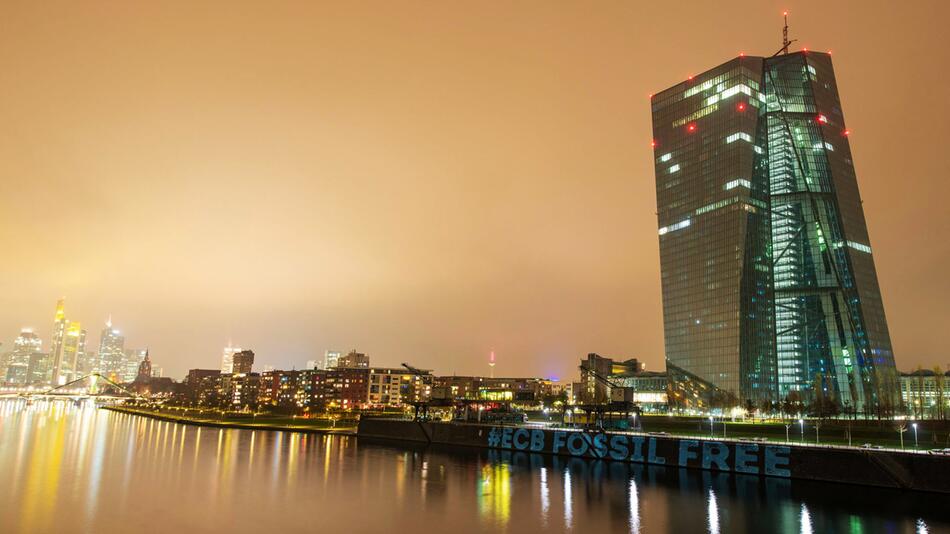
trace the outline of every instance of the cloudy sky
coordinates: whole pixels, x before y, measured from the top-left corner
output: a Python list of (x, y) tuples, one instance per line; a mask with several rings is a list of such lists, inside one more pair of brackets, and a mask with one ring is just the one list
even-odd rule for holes
[(586, 352), (643, 358), (651, 369), (662, 368), (663, 343), (649, 95), (742, 53), (768, 56), (781, 46), (781, 10), (792, 10), (792, 36), (811, 49), (832, 50), (898, 365), (902, 368), (950, 363), (941, 335), (949, 321), (947, 264), (950, 260), (948, 52), (943, 24), (950, 14), (943, 2), (285, 2), (38, 2), (0, 1), (0, 340), (8, 347), (22, 326), (34, 326), (47, 344), (57, 297), (66, 296), (68, 317), (84, 322), (93, 347), (109, 314), (133, 347), (150, 347), (155, 363), (177, 378), (191, 367), (215, 367), (227, 339), (258, 352), (258, 363), (298, 367), (330, 348), (366, 351), (378, 366), (406, 361), (444, 373), (485, 373), (490, 349), (498, 354), (497, 374), (570, 377)]

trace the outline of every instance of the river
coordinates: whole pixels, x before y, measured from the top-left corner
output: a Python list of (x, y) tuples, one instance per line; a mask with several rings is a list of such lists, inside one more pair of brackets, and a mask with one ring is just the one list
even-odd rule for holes
[(945, 496), (638, 465), (463, 449), (411, 448), (341, 436), (195, 427), (97, 409), (92, 403), (38, 402), (28, 407), (24, 401), (0, 401), (0, 532), (44, 533), (49, 532), (111, 533), (116, 532), (215, 532), (273, 534), (281, 532), (450, 532), (550, 532), (711, 533), (923, 533), (950, 532), (950, 500)]

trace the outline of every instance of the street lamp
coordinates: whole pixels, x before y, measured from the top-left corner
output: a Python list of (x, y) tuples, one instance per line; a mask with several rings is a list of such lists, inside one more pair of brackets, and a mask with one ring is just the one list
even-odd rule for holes
[(799, 421), (801, 428), (801, 443), (804, 444), (804, 421), (801, 417), (799, 420)]
[(915, 448), (916, 450), (919, 446), (918, 439), (918, 434), (917, 429), (918, 427), (917, 423), (913, 423), (912, 426), (915, 436)]

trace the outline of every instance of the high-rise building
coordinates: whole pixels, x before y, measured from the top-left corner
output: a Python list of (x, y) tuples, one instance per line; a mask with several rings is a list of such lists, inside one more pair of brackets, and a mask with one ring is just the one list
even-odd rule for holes
[(652, 96), (655, 166), (667, 365), (671, 381), (671, 404), (711, 408), (796, 397), (808, 402), (821, 398), (856, 409), (897, 403), (896, 371), (840, 100), (830, 54), (803, 52), (764, 57), (741, 56)]
[(63, 344), (61, 367), (61, 374), (67, 382), (82, 377), (82, 364), (85, 359), (85, 345), (86, 331), (81, 328), (81, 322), (68, 322), (64, 339)]
[(50, 374), (50, 359), (48, 353), (39, 352), (35, 352), (30, 355), (27, 371), (27, 384), (39, 384), (49, 382)]
[(98, 371), (114, 380), (121, 381), (126, 372), (126, 358), (124, 346), (124, 339), (119, 330), (113, 328), (113, 324), (110, 317), (106, 324), (106, 328), (101, 331), (98, 353)]
[(24, 328), (14, 342), (14, 350), (6, 356), (6, 364), (7, 368), (0, 370), (6, 378), (7, 381), (16, 384), (27, 384), (32, 382), (29, 372), (30, 361), (33, 354), (41, 353), (42, 343), (41, 338), (32, 331), (32, 329)]
[(65, 383), (63, 372), (63, 358), (64, 340), (68, 321), (65, 316), (65, 299), (62, 298), (58, 300), (55, 314), (50, 346), (51, 370), (50, 382), (54, 384), (60, 384)]
[(134, 381), (137, 377), (142, 363), (146, 358), (148, 353), (148, 349), (125, 349), (124, 362), (122, 371), (119, 375), (120, 381), (126, 383)]
[(244, 374), (251, 373), (254, 360), (254, 352), (250, 350), (242, 350), (233, 354), (233, 363), (232, 370), (233, 374)]
[(344, 368), (369, 368), (369, 358), (366, 354), (360, 353), (352, 349), (350, 352), (343, 356), (339, 357), (335, 367)]
[(234, 354), (243, 350), (239, 347), (232, 347), (230, 341), (229, 342), (228, 346), (223, 349), (221, 368), (221, 374), (231, 374), (233, 371), (233, 358)]
[(329, 369), (337, 367), (338, 362), (341, 356), (341, 352), (330, 350), (325, 351), (324, 369)]

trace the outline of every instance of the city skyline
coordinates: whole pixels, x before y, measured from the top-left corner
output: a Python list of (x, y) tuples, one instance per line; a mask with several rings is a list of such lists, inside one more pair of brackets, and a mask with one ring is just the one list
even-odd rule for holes
[[(947, 8), (934, 2), (907, 9), (882, 3), (860, 10), (811, 2), (702, 9), (636, 6), (595, 11), (576, 5), (553, 11), (514, 7), (500, 18), (491, 6), (390, 8), (284, 6), (280, 17), (237, 15), (213, 27), (194, 14), (198, 7), (148, 6), (149, 12), (76, 10), (27, 5), (8, 8), (12, 27), (0, 37), (0, 76), (11, 76), (0, 110), (10, 136), (1, 145), (0, 244), (11, 256), (0, 268), (0, 337), (5, 351), (23, 326), (33, 326), (49, 350), (51, 302), (66, 294), (74, 317), (89, 331), (86, 347), (96, 347), (101, 318), (114, 314), (139, 347), (148, 345), (172, 377), (194, 366), (214, 367), (229, 337), (279, 368), (319, 358), (326, 348), (354, 348), (390, 361), (473, 374), (486, 372), (485, 353), (498, 352), (498, 374), (572, 377), (577, 357), (590, 352), (642, 359), (650, 369), (663, 369), (662, 316), (648, 94), (740, 52), (774, 50), (780, 43), (780, 9), (791, 7), (791, 35), (803, 46), (834, 53), (884, 301), (899, 369), (948, 364), (945, 352), (930, 334), (950, 318), (942, 299), (949, 287), (940, 270), (950, 252), (928, 239), (950, 227), (950, 218), (938, 202), (949, 192), (941, 150), (948, 103), (928, 100), (928, 120), (918, 127), (905, 97), (921, 87), (943, 87), (947, 54), (932, 30)], [(676, 49), (658, 53), (655, 44), (673, 37)], [(447, 31), (460, 18), (471, 21), (464, 32)], [(887, 40), (872, 36), (897, 32), (904, 38)], [(244, 47), (246, 35), (264, 45)]]

